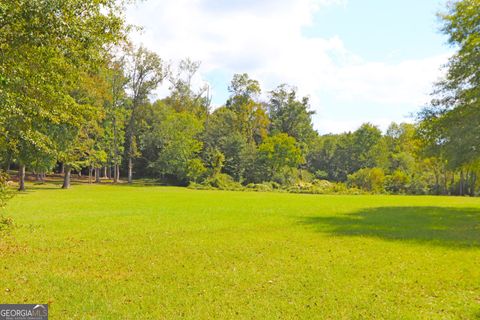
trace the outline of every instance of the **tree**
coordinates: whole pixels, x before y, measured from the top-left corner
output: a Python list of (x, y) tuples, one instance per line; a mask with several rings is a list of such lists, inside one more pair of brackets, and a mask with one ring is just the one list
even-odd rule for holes
[(149, 167), (157, 174), (166, 179), (182, 184), (187, 184), (190, 180), (195, 181), (205, 170), (199, 156), (204, 144), (198, 139), (203, 130), (203, 125), (202, 121), (192, 114), (187, 112), (176, 112), (167, 106), (163, 105), (164, 107), (155, 109), (149, 124), (151, 129), (142, 138), (142, 146), (155, 152), (155, 158), (149, 160)]
[(268, 103), (268, 112), (270, 119), (270, 130), (272, 134), (281, 133), (285, 133), (294, 138), (302, 145), (304, 150), (308, 146), (317, 135), (316, 131), (313, 129), (312, 118), (314, 111), (309, 110), (309, 100), (306, 96), (300, 100), (297, 99), (296, 88), (290, 87), (286, 85), (281, 85), (275, 90), (270, 92), (270, 99)]
[[(205, 150), (219, 150), (224, 156), (224, 162), (223, 171), (232, 177), (237, 181), (241, 181), (245, 170), (244, 154), (247, 143), (247, 139), (240, 131), (237, 126), (238, 116), (233, 110), (225, 107), (220, 107), (213, 112), (206, 120), (204, 138)], [(204, 156), (205, 160), (207, 161), (206, 157)]]
[(247, 140), (247, 142), (254, 142), (258, 144), (267, 136), (269, 121), (265, 106), (257, 101), (259, 94), (260, 96), (261, 90), (258, 81), (250, 79), (247, 74), (235, 74), (229, 87), (231, 95), (226, 104), (226, 107), (233, 111), (236, 115), (235, 129), (243, 135)]
[(92, 0), (80, 1), (73, 0), (57, 1), (42, 1), (16, 0), (3, 2), (0, 7), (0, 104), (0, 127), (5, 127), (4, 133), (8, 151), (20, 166), (20, 189), (24, 188), (23, 182), (25, 169), (34, 158), (34, 154), (49, 154), (56, 152), (57, 146), (55, 135), (57, 128), (81, 120), (83, 109), (70, 95), (83, 72), (93, 71), (104, 58), (109, 47), (124, 39), (126, 28), (121, 13), (121, 6), (114, 0), (96, 1)]
[(269, 179), (277, 172), (285, 168), (297, 168), (304, 160), (302, 156), (300, 148), (296, 145), (296, 140), (284, 133), (280, 133), (266, 138), (262, 144), (258, 147), (259, 159), (266, 169), (265, 179)]
[(480, 145), (478, 141), (480, 122), (480, 50), (478, 50), (480, 42), (480, 17), (479, 10), (480, 0), (463, 0), (452, 2), (448, 5), (447, 12), (439, 15), (443, 23), (442, 32), (449, 36), (449, 43), (458, 48), (457, 52), (451, 57), (446, 67), (446, 76), (436, 86), (433, 101), (419, 114), (420, 124), (420, 133), (430, 153), (445, 161), (450, 170), (460, 171), (459, 194), (464, 194), (467, 188), (475, 189), (475, 185), (465, 186), (465, 173), (472, 173), (471, 181), (476, 181), (476, 164), (480, 158)]
[(125, 57), (120, 58), (112, 60), (106, 70), (106, 79), (110, 88), (110, 96), (105, 105), (105, 110), (106, 116), (103, 125), (106, 135), (106, 140), (105, 142), (108, 146), (108, 153), (109, 163), (113, 165), (113, 182), (116, 183), (120, 180), (120, 166), (122, 159), (122, 155), (124, 151), (125, 135), (125, 130), (126, 120), (128, 116), (128, 101), (125, 90), (129, 80), (124, 76), (125, 61)]
[(352, 133), (346, 133), (338, 135), (327, 135), (315, 140), (311, 150), (308, 156), (308, 166), (312, 172), (323, 172), (327, 173), (327, 177), (332, 180), (345, 182), (349, 175), (363, 168), (386, 167), (388, 162), (387, 147), (380, 130), (376, 127), (367, 123)]
[(133, 159), (138, 155), (137, 144), (137, 134), (136, 130), (138, 113), (137, 113), (140, 106), (148, 101), (149, 96), (158, 86), (163, 81), (167, 74), (163, 62), (157, 54), (148, 50), (141, 46), (137, 50), (132, 50), (129, 54), (129, 63), (127, 69), (127, 76), (129, 80), (128, 86), (131, 96), (131, 108), (127, 128), (127, 140), (126, 157), (128, 160), (128, 183), (132, 183), (133, 175)]
[(189, 59), (184, 59), (179, 64), (177, 72), (175, 74), (170, 72), (168, 76), (170, 83), (170, 95), (166, 98), (164, 102), (178, 112), (188, 111), (200, 118), (205, 118), (209, 112), (211, 100), (209, 93), (209, 87), (206, 83), (197, 90), (194, 89), (192, 81), (200, 67), (200, 62)]

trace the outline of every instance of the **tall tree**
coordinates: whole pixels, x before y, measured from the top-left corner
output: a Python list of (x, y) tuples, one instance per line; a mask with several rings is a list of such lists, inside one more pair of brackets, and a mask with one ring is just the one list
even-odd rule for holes
[(316, 132), (313, 128), (312, 117), (315, 112), (310, 110), (309, 101), (308, 96), (301, 99), (302, 100), (297, 99), (297, 93), (296, 88), (287, 86), (286, 84), (278, 86), (276, 90), (270, 92), (270, 99), (268, 103), (268, 113), (270, 117), (271, 124), (270, 125), (272, 134), (281, 133), (285, 133), (293, 137), (306, 148), (318, 134)]
[(180, 62), (176, 72), (169, 72), (168, 78), (170, 83), (170, 95), (163, 101), (168, 105), (178, 112), (188, 111), (200, 118), (205, 118), (209, 112), (210, 105), (211, 101), (208, 84), (203, 84), (197, 89), (195, 88), (193, 83), (195, 75), (197, 74), (200, 67), (200, 62), (186, 58)]
[(446, 67), (446, 75), (443, 80), (437, 83), (433, 101), (419, 115), (421, 122), (420, 128), (422, 137), (430, 146), (430, 150), (437, 152), (437, 156), (444, 157), (450, 169), (460, 171), (460, 178), (459, 193), (463, 194), (467, 188), (464, 184), (464, 172), (470, 168), (476, 168), (476, 164), (480, 158), (480, 145), (478, 137), (480, 133), (480, 49), (480, 0), (462, 0), (449, 3), (446, 12), (439, 15), (443, 23), (442, 31), (449, 36), (449, 43), (457, 48), (457, 52), (451, 57)]
[(128, 183), (132, 183), (133, 175), (133, 160), (138, 153), (137, 146), (137, 130), (136, 130), (138, 114), (138, 107), (147, 102), (150, 94), (159, 86), (167, 75), (166, 69), (163, 62), (157, 54), (148, 50), (143, 47), (130, 51), (129, 61), (127, 68), (127, 76), (129, 79), (128, 87), (131, 95), (131, 108), (127, 128), (127, 152), (126, 156), (128, 160)]
[(232, 110), (237, 115), (236, 129), (246, 138), (249, 143), (252, 142), (260, 143), (268, 134), (268, 129), (269, 121), (265, 106), (257, 100), (259, 95), (260, 95), (261, 91), (258, 81), (249, 78), (248, 74), (235, 74), (229, 87), (231, 95), (226, 104), (226, 107)]
[(82, 119), (83, 108), (69, 95), (83, 72), (93, 71), (104, 58), (109, 47), (124, 39), (126, 27), (120, 12), (122, 8), (116, 0), (89, 0), (83, 1), (71, 0), (59, 1), (15, 0), (2, 2), (0, 6), (0, 100), (2, 104), (0, 111), (0, 127), (8, 128), (4, 132), (9, 152), (20, 166), (21, 190), (25, 168), (33, 158), (32, 154), (56, 152), (57, 144), (55, 137), (56, 127), (76, 122)]

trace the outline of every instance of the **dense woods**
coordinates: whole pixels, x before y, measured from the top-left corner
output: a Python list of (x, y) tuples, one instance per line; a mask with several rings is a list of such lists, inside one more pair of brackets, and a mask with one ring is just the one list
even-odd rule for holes
[[(100, 178), (109, 178), (115, 183), (123, 180), (131, 183), (134, 178), (151, 178), (163, 183), (203, 188), (272, 190), (279, 189), (295, 192), (330, 193), (364, 192), (383, 193), (473, 195), (478, 190), (480, 117), (480, 0), (454, 1), (441, 16), (443, 30), (456, 52), (446, 67), (446, 77), (436, 85), (432, 101), (419, 113), (415, 124), (392, 123), (385, 133), (373, 124), (367, 123), (351, 133), (319, 135), (312, 126), (313, 111), (308, 98), (299, 96), (295, 87), (283, 83), (269, 92), (262, 92), (259, 82), (245, 74), (235, 74), (229, 86), (230, 96), (223, 106), (213, 109), (208, 86), (194, 86), (192, 80), (200, 68), (200, 62), (185, 59), (174, 65), (169, 64), (154, 52), (128, 44), (128, 27), (123, 18), (123, 7), (113, 0), (77, 0), (49, 1), (15, 0), (0, 3), (0, 161), (3, 171), (18, 170), (19, 190), (25, 190), (25, 172), (35, 173), (40, 181), (45, 174), (54, 172), (64, 174), (63, 188), (69, 188), (72, 173), (89, 175), (92, 182), (101, 182)], [(161, 86), (170, 89), (167, 97), (152, 102), (153, 93)]]

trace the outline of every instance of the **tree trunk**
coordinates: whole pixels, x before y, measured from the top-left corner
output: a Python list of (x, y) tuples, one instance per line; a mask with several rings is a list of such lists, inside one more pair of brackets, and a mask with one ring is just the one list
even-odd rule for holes
[(471, 173), (470, 190), (470, 196), (474, 197), (475, 196), (475, 192), (476, 178), (477, 180), (476, 173), (474, 172)]
[(95, 182), (97, 183), (101, 183), (100, 177), (100, 173), (101, 169), (99, 168), (95, 168)]
[(440, 194), (439, 173), (438, 174), (437, 170), (432, 170), (434, 171), (435, 183), (435, 194), (438, 195)]
[(117, 164), (114, 168), (114, 182), (117, 183), (120, 181), (120, 166)]
[(460, 173), (459, 190), (459, 195), (462, 196), (464, 195), (464, 173), (462, 169)]
[(454, 195), (456, 191), (455, 190), (455, 172), (452, 172), (451, 177), (450, 190), (449, 195)]
[(128, 166), (128, 182), (130, 185), (133, 181), (133, 162), (131, 157), (129, 157)]
[(21, 164), (19, 167), (18, 175), (19, 181), (19, 191), (25, 191), (25, 165)]
[(92, 182), (92, 173), (93, 169), (94, 168), (90, 167), (88, 169), (88, 183), (91, 184)]
[(448, 193), (448, 185), (447, 187), (448, 182), (447, 171), (448, 170), (444, 169), (444, 173), (443, 188), (443, 195), (447, 195)]
[(65, 166), (64, 176), (64, 180), (62, 188), (65, 189), (71, 188), (70, 187), (70, 183), (71, 169), (72, 168), (68, 165)]
[(103, 177), (108, 179), (109, 178), (107, 168), (107, 166), (104, 166), (103, 169)]

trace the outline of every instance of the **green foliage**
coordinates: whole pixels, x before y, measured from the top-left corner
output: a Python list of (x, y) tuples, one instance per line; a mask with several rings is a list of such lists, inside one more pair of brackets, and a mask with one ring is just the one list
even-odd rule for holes
[(258, 149), (258, 157), (260, 162), (265, 166), (266, 170), (265, 180), (270, 180), (274, 175), (282, 170), (288, 170), (291, 168), (295, 168), (303, 162), (302, 154), (300, 149), (297, 145), (295, 139), (284, 133), (280, 133), (273, 136), (267, 137)]
[(217, 174), (213, 176), (208, 178), (202, 183), (203, 185), (223, 190), (240, 190), (243, 188), (242, 185), (235, 181), (234, 180), (233, 178), (228, 175), (224, 174)]
[(190, 181), (197, 182), (204, 176), (207, 171), (207, 169), (204, 165), (201, 159), (197, 158), (195, 158), (188, 161), (187, 168), (186, 178)]
[(205, 171), (205, 169), (199, 158), (200, 153), (202, 149), (202, 142), (197, 139), (203, 130), (203, 123), (193, 115), (189, 113), (183, 112), (178, 113), (167, 108), (158, 112), (153, 118), (152, 129), (145, 138), (145, 145), (158, 151), (156, 158), (151, 162), (150, 167), (161, 176), (173, 178), (178, 182), (185, 183), (198, 180)]
[(285, 133), (294, 138), (302, 145), (303, 149), (306, 149), (317, 135), (316, 131), (313, 129), (312, 120), (313, 111), (310, 110), (308, 97), (304, 97), (301, 101), (297, 99), (296, 89), (286, 85), (282, 85), (270, 93), (270, 100), (268, 104), (268, 112), (271, 120), (271, 125), (270, 126), (272, 134), (281, 133)]
[(0, 105), (0, 127), (4, 128), (3, 132), (5, 147), (9, 155), (8, 163), (15, 161), (20, 165), (36, 170), (46, 171), (52, 168), (55, 160), (68, 161), (80, 160), (73, 155), (83, 155), (87, 146), (71, 146), (83, 143), (79, 136), (84, 126), (90, 126), (91, 116), (95, 105), (92, 101), (101, 85), (87, 87), (86, 79), (90, 79), (98, 73), (98, 69), (108, 61), (108, 49), (123, 41), (128, 28), (125, 24), (121, 13), (122, 5), (114, 0), (97, 1), (93, 0), (80, 1), (74, 0), (56, 1), (16, 0), (2, 2), (0, 24), (1, 57), (0, 62)]
[[(449, 38), (449, 42), (456, 47), (457, 51), (450, 59), (446, 67), (446, 75), (436, 86), (432, 103), (419, 114), (420, 123), (419, 134), (425, 145), (425, 152), (428, 157), (438, 158), (443, 165), (442, 171), (452, 170), (460, 174), (460, 181), (455, 192), (464, 195), (468, 189), (475, 189), (474, 185), (461, 178), (465, 171), (474, 171), (474, 180), (476, 180), (476, 164), (480, 158), (478, 136), (480, 121), (479, 103), (480, 87), (480, 78), (479, 74), (480, 66), (480, 28), (479, 0), (460, 0), (448, 3), (447, 11), (439, 15), (443, 24), (442, 30)], [(436, 190), (447, 193), (447, 185), (439, 186), (439, 175), (436, 171)]]
[(349, 185), (366, 191), (375, 193), (379, 193), (383, 192), (384, 188), (385, 175), (383, 170), (380, 168), (365, 168), (360, 170), (348, 176), (348, 181)]
[(7, 181), (8, 183), (8, 175), (4, 172), (0, 170), (0, 210), (5, 206), (6, 202), (10, 197), (8, 190)]
[(399, 170), (395, 170), (392, 174), (387, 176), (386, 178), (385, 185), (385, 189), (387, 192), (396, 193), (407, 193), (410, 182), (410, 177), (403, 171)]
[(261, 92), (261, 91), (258, 81), (250, 79), (247, 74), (235, 74), (229, 89), (231, 95), (226, 104), (226, 107), (233, 111), (236, 115), (235, 126), (232, 128), (242, 134), (242, 136), (246, 138), (249, 143), (254, 142), (259, 143), (267, 136), (268, 132), (269, 119), (264, 105), (258, 101), (258, 96)]
[(10, 199), (12, 195), (11, 192), (9, 192), (7, 184), (8, 179), (8, 175), (2, 171), (0, 171), (0, 234), (5, 231), (9, 229), (13, 226), (13, 220), (12, 218), (4, 217), (2, 214), (2, 210), (5, 206), (8, 199)]

